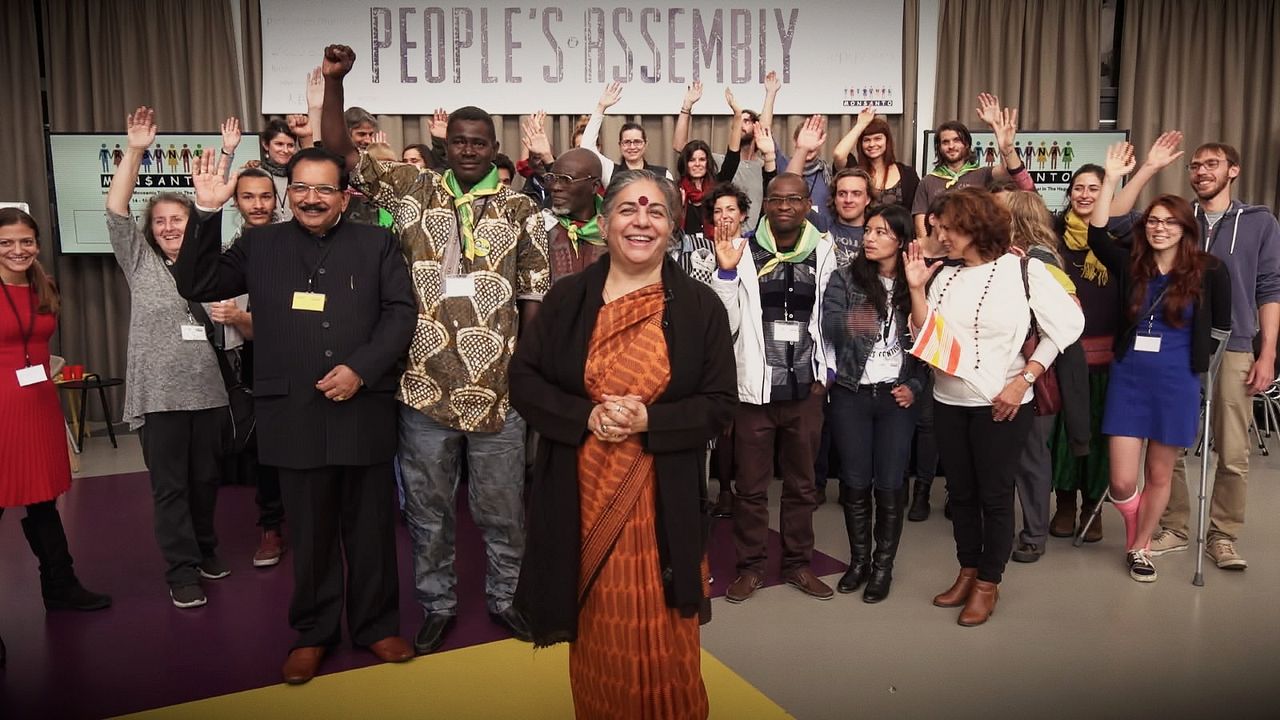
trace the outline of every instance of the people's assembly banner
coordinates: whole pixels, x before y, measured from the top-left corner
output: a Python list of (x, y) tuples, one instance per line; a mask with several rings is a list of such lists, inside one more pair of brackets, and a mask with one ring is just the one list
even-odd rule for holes
[(722, 87), (738, 87), (737, 100), (745, 108), (758, 108), (765, 74), (776, 70), (783, 84), (775, 109), (779, 114), (850, 113), (870, 105), (885, 114), (902, 112), (902, 0), (809, 0), (798, 2), (747, 0), (718, 4), (691, 0), (642, 3), (578, 0), (533, 4), (471, 0), (454, 4), (393, 3), (386, 0), (261, 0), (263, 72), (261, 105), (265, 113), (305, 113), (305, 77), (320, 62), (325, 44), (347, 44), (357, 52), (357, 65), (345, 82), (346, 102), (381, 114), (428, 114), (438, 107), (478, 106), (497, 114), (521, 114), (540, 110), (568, 114), (591, 112), (606, 82), (625, 83), (623, 98), (612, 112), (631, 114), (675, 114), (687, 84), (701, 80), (707, 93), (694, 112), (728, 113)]
[[(1066, 209), (1071, 175), (1083, 164), (1103, 165), (1108, 146), (1117, 142), (1128, 142), (1128, 130), (1112, 131), (1021, 131), (1017, 134), (1015, 146), (1037, 189), (1051, 213)], [(972, 158), (981, 166), (992, 167), (1002, 162), (993, 132), (973, 132)], [(923, 135), (917, 170), (923, 177), (939, 163), (934, 147), (934, 131), (928, 129)]]
[[(60, 250), (64, 253), (112, 253), (106, 222), (105, 202), (109, 186), (116, 169), (123, 159), (126, 147), (125, 138), (120, 134), (50, 133), (49, 144)], [(191, 172), (192, 160), (206, 148), (222, 148), (222, 137), (216, 133), (199, 134), (158, 134), (154, 143), (143, 156), (130, 207), (134, 220), (140, 220), (151, 197), (162, 192), (192, 194)], [(249, 160), (261, 160), (257, 134), (244, 134), (232, 161), (233, 168), (240, 168)], [(223, 228), (224, 244), (233, 237), (238, 228), (238, 213), (224, 214)]]

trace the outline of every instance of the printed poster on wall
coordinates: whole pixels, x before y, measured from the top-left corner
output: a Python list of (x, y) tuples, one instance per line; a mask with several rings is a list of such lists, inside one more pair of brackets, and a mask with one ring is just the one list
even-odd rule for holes
[(478, 0), (453, 4), (394, 3), (383, 0), (261, 0), (263, 64), (262, 108), (268, 114), (305, 112), (305, 77), (321, 60), (326, 44), (349, 44), (358, 55), (355, 67), (344, 83), (346, 103), (384, 114), (430, 114), (434, 109), (476, 105), (494, 114), (523, 114), (541, 109), (554, 114), (590, 113), (608, 81), (625, 83), (623, 98), (610, 112), (622, 114), (677, 114), (686, 85), (700, 79), (706, 89), (695, 113), (727, 114), (722, 89), (734, 86), (741, 107), (759, 109), (766, 73), (776, 70), (783, 84), (775, 110), (778, 114), (855, 113), (867, 105), (889, 114), (902, 112), (902, 0), (817, 0), (791, 3), (750, 0), (720, 4), (690, 1), (641, 3), (573, 0), (552, 4), (519, 4)]

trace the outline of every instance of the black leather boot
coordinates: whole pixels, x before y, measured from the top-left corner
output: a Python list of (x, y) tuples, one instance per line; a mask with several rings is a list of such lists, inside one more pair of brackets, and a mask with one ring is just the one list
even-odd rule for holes
[(910, 508), (907, 515), (907, 519), (914, 522), (926, 521), (931, 513), (930, 502), (930, 493), (933, 479), (916, 478), (914, 485)]
[(875, 522), (874, 526), (875, 548), (872, 558), (872, 569), (863, 594), (863, 601), (869, 603), (880, 602), (888, 596), (892, 579), (892, 571), (903, 527), (904, 514), (906, 509), (907, 490), (905, 486), (895, 490), (884, 490), (878, 489), (874, 490), (875, 508)]
[(39, 562), (42, 597), (47, 610), (68, 609), (86, 611), (103, 609), (112, 605), (110, 596), (89, 591), (82, 586), (75, 575), (61, 519), (55, 507), (24, 518), (21, 523), (28, 542)]
[(838, 581), (837, 590), (842, 593), (852, 593), (858, 590), (866, 580), (871, 570), (872, 496), (871, 487), (859, 489), (844, 488), (842, 505), (851, 554), (849, 568)]

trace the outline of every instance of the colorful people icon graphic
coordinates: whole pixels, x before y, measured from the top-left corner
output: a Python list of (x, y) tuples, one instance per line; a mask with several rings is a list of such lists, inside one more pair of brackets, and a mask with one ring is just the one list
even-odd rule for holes
[(989, 167), (994, 165), (996, 157), (995, 144), (991, 143), (985, 147), (984, 157), (985, 165)]
[(105, 143), (102, 142), (98, 155), (102, 168), (102, 172), (106, 173), (110, 172), (111, 154)]
[(1065, 145), (1062, 152), (1062, 157), (1065, 170), (1066, 169), (1070, 169), (1074, 158), (1075, 151), (1071, 145), (1071, 141), (1066, 141)]
[(153, 157), (155, 161), (155, 169), (156, 173), (163, 173), (163, 169), (165, 158), (165, 153), (161, 145), (157, 144), (153, 151)]
[(119, 144), (116, 144), (112, 153), (112, 158), (114, 165), (118, 167), (123, 160), (124, 154)]
[(1048, 151), (1048, 155), (1049, 157), (1051, 170), (1056, 170), (1057, 168), (1059, 158), (1061, 155), (1061, 149), (1057, 141), (1053, 141), (1051, 146)]
[(178, 153), (174, 144), (170, 144), (167, 154), (168, 165), (171, 173), (176, 173), (178, 165)]
[(186, 175), (190, 173), (190, 161), (192, 156), (191, 151), (188, 145), (184, 143), (179, 152), (179, 156), (183, 166), (183, 171)]
[(1038, 169), (1043, 169), (1047, 161), (1047, 147), (1045, 142), (1041, 141), (1039, 146), (1036, 150), (1036, 161)]
[(149, 173), (152, 163), (152, 158), (149, 151), (143, 151), (140, 158), (142, 173)]

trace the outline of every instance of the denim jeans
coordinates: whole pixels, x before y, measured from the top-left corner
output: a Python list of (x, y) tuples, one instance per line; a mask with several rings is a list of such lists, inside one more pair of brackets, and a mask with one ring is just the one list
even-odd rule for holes
[(853, 489), (864, 489), (873, 486), (881, 490), (896, 490), (903, 486), (919, 409), (916, 403), (907, 408), (900, 407), (887, 386), (878, 386), (874, 389), (863, 388), (856, 392), (836, 384), (830, 391), (830, 422), (833, 441), (839, 453), (841, 484)]

